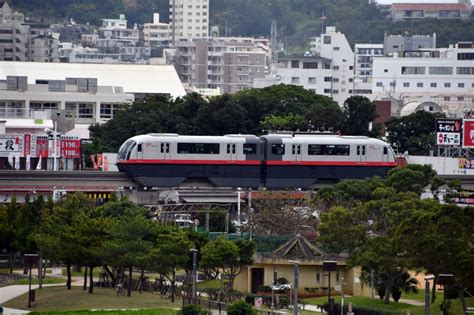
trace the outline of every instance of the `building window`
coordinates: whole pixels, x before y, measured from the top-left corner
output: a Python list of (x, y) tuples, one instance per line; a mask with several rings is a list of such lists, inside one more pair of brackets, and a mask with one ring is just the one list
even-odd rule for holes
[(94, 104), (80, 103), (78, 109), (78, 118), (93, 118), (93, 112)]
[(323, 41), (324, 44), (331, 44), (331, 36), (324, 36)]
[(459, 101), (464, 101), (464, 96), (458, 96), (457, 99)]
[(320, 282), (321, 278), (320, 276), (320, 272), (317, 272), (316, 275), (316, 282)]
[(465, 84), (463, 83), (458, 83), (458, 88), (464, 88), (465, 86)]
[(100, 104), (100, 118), (107, 119), (112, 118), (112, 104)]
[(384, 69), (384, 73), (387, 73), (388, 71), (388, 69)]
[(333, 70), (339, 70), (339, 66), (333, 66)]
[(303, 69), (317, 69), (318, 67), (318, 63), (316, 62), (303, 62)]
[(376, 82), (376, 86), (378, 87), (382, 87), (383, 85), (383, 83), (381, 82)]
[(457, 55), (457, 59), (460, 60), (474, 60), (474, 53), (458, 53)]
[(408, 82), (404, 82), (403, 85), (403, 87), (410, 87), (410, 83)]
[(311, 84), (316, 84), (316, 77), (309, 77), (308, 79), (308, 83)]
[(339, 51), (340, 49), (340, 47), (336, 47), (338, 46), (334, 47), (333, 48), (334, 51)]
[(291, 63), (291, 68), (299, 68), (299, 61), (297, 60), (292, 60)]
[(444, 101), (450, 101), (450, 96), (444, 96)]
[(430, 87), (435, 88), (437, 87), (437, 83), (430, 83)]
[(451, 83), (444, 83), (444, 87), (446, 88), (450, 88), (451, 87)]
[(464, 75), (474, 75), (474, 67), (457, 67), (457, 74)]
[(299, 81), (299, 77), (292, 77), (291, 79), (291, 83), (294, 84), (299, 84), (300, 80)]
[(432, 75), (452, 75), (453, 73), (453, 68), (451, 67), (429, 67), (429, 74)]
[(327, 94), (331, 94), (331, 92), (332, 94), (331, 89), (324, 89), (324, 93)]
[(425, 67), (402, 67), (401, 70), (401, 74), (406, 75), (424, 75), (426, 70)]
[(423, 83), (422, 82), (418, 82), (417, 85), (418, 88), (422, 88), (423, 87)]

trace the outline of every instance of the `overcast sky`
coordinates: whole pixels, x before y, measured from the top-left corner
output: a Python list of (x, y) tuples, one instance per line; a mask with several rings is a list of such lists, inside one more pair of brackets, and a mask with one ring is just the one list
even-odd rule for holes
[(455, 0), (377, 0), (378, 3), (383, 4), (390, 4), (394, 2), (401, 3), (456, 3), (459, 1)]

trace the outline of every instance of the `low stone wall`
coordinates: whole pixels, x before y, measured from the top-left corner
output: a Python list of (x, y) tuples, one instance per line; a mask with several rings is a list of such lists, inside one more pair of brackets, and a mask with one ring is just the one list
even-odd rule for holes
[(0, 285), (10, 283), (8, 282), (13, 282), (18, 280), (28, 278), (28, 276), (16, 274), (4, 273), (0, 273)]

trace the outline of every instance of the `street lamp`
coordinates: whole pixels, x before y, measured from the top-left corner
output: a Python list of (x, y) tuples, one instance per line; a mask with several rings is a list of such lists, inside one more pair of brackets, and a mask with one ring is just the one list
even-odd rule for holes
[(31, 308), (31, 302), (34, 302), (35, 300), (34, 296), (33, 296), (31, 288), (32, 276), (32, 266), (36, 263), (38, 259), (38, 255), (36, 254), (25, 254), (24, 257), (24, 261), (25, 265), (29, 268), (29, 281), (28, 300), (28, 308)]
[(193, 261), (192, 280), (192, 295), (193, 303), (195, 306), (196, 302), (196, 286), (197, 268), (197, 256), (198, 250), (194, 248), (190, 249), (193, 255)]
[(298, 285), (299, 275), (299, 263), (301, 262), (294, 260), (289, 260), (288, 262), (294, 265), (294, 292), (293, 311), (293, 315), (298, 315), (298, 291), (299, 283)]
[(437, 282), (439, 285), (443, 285), (444, 296), (443, 307), (443, 315), (447, 315), (446, 298), (446, 286), (455, 284), (454, 283), (454, 275), (452, 274), (440, 274), (439, 273)]
[(331, 271), (336, 271), (337, 267), (337, 262), (335, 261), (323, 261), (323, 271), (328, 271), (328, 315), (333, 315), (332, 308), (333, 304), (331, 302)]
[(429, 281), (434, 279), (435, 278), (434, 275), (426, 275), (424, 279), (425, 279), (425, 315), (430, 315), (430, 283)]

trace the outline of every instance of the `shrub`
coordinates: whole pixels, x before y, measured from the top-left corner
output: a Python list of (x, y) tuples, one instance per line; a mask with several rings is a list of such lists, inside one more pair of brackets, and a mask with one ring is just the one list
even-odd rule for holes
[(204, 309), (199, 306), (193, 305), (185, 305), (181, 310), (176, 313), (179, 315), (210, 315), (210, 313), (208, 310)]
[(229, 306), (227, 313), (229, 315), (257, 315), (257, 312), (253, 306), (249, 304), (244, 301), (237, 301)]
[(281, 278), (276, 279), (276, 284), (287, 284), (290, 282), (285, 278), (281, 277)]
[(270, 286), (260, 285), (262, 286), (259, 286), (257, 291), (262, 292), (271, 292), (272, 290)]
[(255, 299), (256, 295), (252, 294), (248, 294), (250, 295), (245, 296), (245, 302), (251, 305), (254, 305), (255, 301)]

